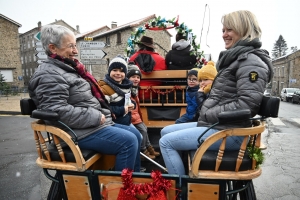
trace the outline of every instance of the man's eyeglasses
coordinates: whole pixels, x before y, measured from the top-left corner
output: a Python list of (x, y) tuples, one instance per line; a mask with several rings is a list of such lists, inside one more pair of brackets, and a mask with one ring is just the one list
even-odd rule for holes
[(196, 82), (199, 81), (195, 78), (190, 79), (192, 78), (188, 78), (187, 81), (190, 82)]

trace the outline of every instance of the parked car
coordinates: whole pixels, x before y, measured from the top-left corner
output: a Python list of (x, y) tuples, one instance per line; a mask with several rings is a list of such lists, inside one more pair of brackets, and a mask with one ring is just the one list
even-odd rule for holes
[(300, 90), (296, 90), (293, 94), (291, 100), (292, 103), (298, 103), (299, 105), (300, 101)]
[(281, 101), (285, 101), (284, 100), (287, 102), (291, 101), (292, 97), (292, 95), (293, 95), (295, 91), (300, 90), (299, 88), (283, 88), (281, 92), (280, 97)]
[(271, 92), (270, 89), (266, 89), (264, 92), (264, 96), (271, 96)]

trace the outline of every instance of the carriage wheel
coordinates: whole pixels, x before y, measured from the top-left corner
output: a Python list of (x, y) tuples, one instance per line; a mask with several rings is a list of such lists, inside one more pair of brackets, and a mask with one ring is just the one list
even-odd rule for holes
[(256, 200), (256, 196), (253, 183), (251, 179), (250, 181), (228, 181), (227, 184), (227, 200), (238, 200), (236, 199), (243, 200)]
[[(53, 180), (50, 188), (49, 191), (47, 198), (47, 200), (62, 200), (63, 198), (63, 194), (62, 190), (60, 186), (60, 183), (54, 181)], [(57, 178), (57, 175), (55, 175), (55, 178)]]
[(249, 181), (249, 186), (244, 190), (240, 192), (239, 191), (240, 199), (241, 200), (256, 200), (256, 196), (254, 186), (252, 180), (248, 181), (237, 181), (237, 187), (242, 187), (248, 183)]

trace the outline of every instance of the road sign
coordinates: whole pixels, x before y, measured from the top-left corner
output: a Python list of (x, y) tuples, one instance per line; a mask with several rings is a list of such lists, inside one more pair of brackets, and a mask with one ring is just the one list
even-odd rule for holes
[(34, 36), (35, 39), (39, 41), (40, 41), (41, 37), (41, 32), (37, 32)]
[(38, 52), (43, 52), (41, 51), (45, 52), (45, 49), (42, 47), (37, 47), (34, 49)]
[(43, 60), (47, 59), (47, 56), (45, 52), (39, 52), (35, 55), (37, 56), (39, 60)]
[(42, 47), (42, 42), (38, 41), (40, 42), (36, 42), (35, 45), (37, 47)]
[(81, 60), (82, 63), (88, 65), (104, 65), (108, 62), (105, 60)]
[(39, 64), (41, 64), (45, 61), (43, 60), (37, 60), (38, 65)]
[(81, 50), (80, 53), (80, 58), (83, 59), (97, 59), (99, 60), (103, 58), (107, 55), (104, 51), (100, 49), (101, 50)]
[(98, 42), (80, 42), (80, 50), (84, 50), (97, 49), (101, 49), (106, 46), (106, 43), (100, 41)]

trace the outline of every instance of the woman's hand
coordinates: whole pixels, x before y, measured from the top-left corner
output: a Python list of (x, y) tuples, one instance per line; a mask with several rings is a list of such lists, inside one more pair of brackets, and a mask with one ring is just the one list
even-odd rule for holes
[(106, 119), (104, 114), (102, 114), (101, 117), (100, 125), (104, 124)]

